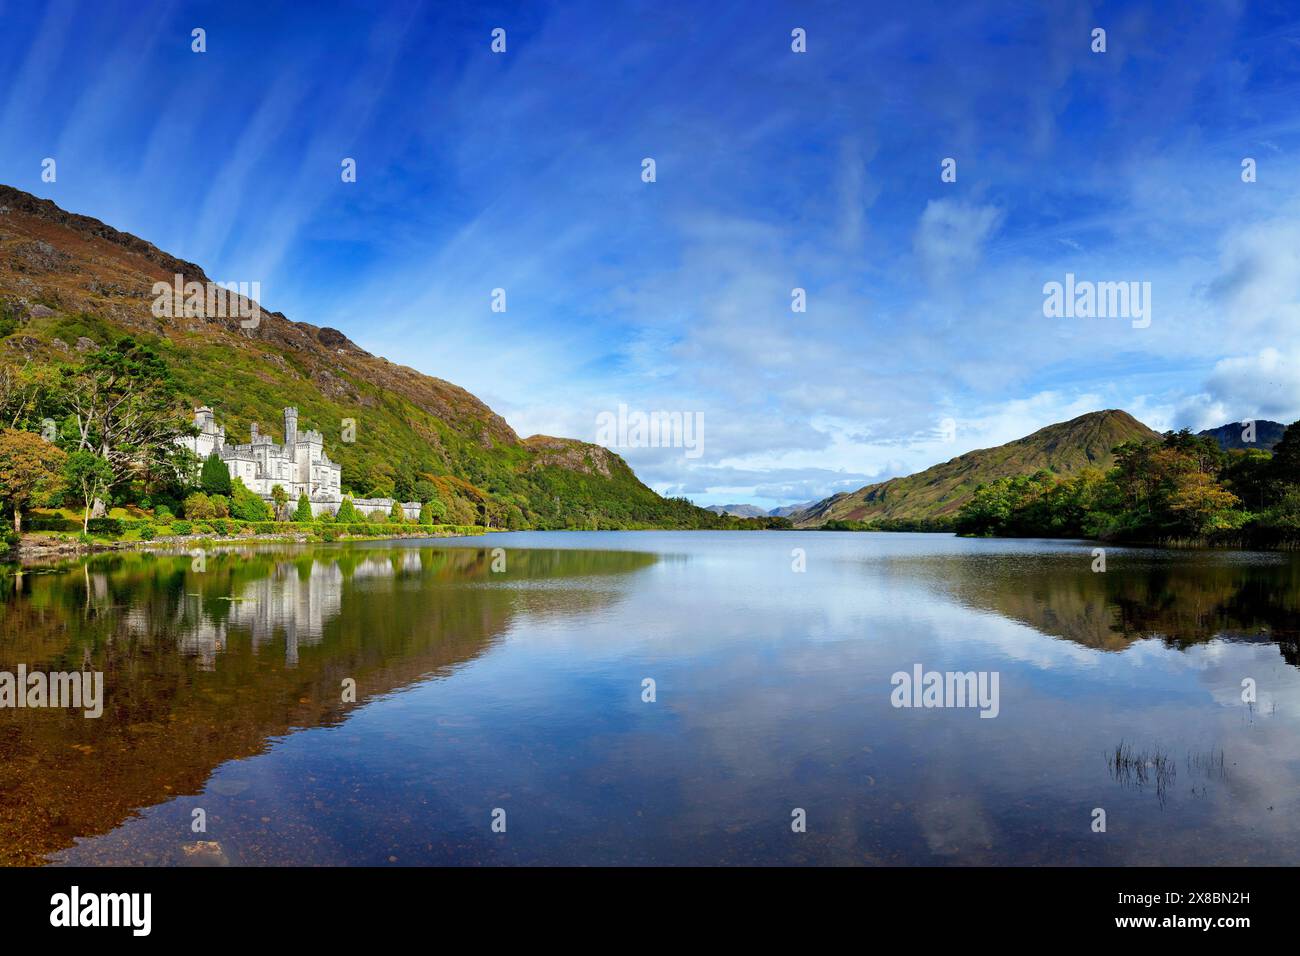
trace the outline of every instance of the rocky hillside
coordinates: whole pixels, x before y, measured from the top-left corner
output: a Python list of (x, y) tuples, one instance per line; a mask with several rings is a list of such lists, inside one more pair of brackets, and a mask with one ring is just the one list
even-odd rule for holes
[[(163, 354), (191, 404), (213, 406), (231, 441), (248, 441), (251, 422), (258, 422), (278, 439), (282, 407), (296, 405), (301, 427), (322, 431), (328, 453), (341, 464), (345, 492), (399, 496), (417, 480), (434, 480), (459, 517), (514, 527), (570, 527), (709, 526), (719, 518), (682, 501), (663, 499), (639, 481), (621, 457), (600, 446), (542, 435), (522, 440), (499, 415), (463, 388), (364, 351), (339, 331), (293, 320), (263, 307), (255, 328), (242, 328), (239, 318), (157, 317), (152, 312), (155, 282), (210, 281), (201, 266), (178, 259), (141, 239), (18, 190), (0, 184), (0, 364), (77, 362), (80, 354), (125, 334), (152, 344)], [(355, 419), (355, 444), (342, 443), (343, 420)]]
[(814, 527), (833, 520), (937, 520), (954, 515), (982, 483), (1044, 469), (1067, 476), (1087, 467), (1109, 468), (1113, 462), (1112, 448), (1127, 440), (1160, 438), (1159, 434), (1121, 410), (1106, 410), (1083, 415), (1069, 421), (1048, 426), (1028, 436), (994, 448), (973, 451), (909, 476), (891, 479), (850, 492), (832, 496), (793, 516), (797, 527)]

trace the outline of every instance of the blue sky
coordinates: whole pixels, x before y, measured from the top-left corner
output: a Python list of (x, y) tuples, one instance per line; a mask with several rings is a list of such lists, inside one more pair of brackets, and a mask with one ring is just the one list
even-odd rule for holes
[[(803, 501), (907, 472), (1096, 408), (1123, 407), (1157, 428), (1300, 415), (1300, 14), (1286, 3), (524, 3), (22, 3), (0, 0), (0, 180), (138, 235), (226, 280), (261, 282), (263, 305), (303, 321), (339, 328), (368, 350), (471, 389), (525, 435), (539, 432), (595, 440), (599, 414), (619, 407), (704, 413), (704, 454), (690, 458), (679, 448), (618, 448), (653, 488), (706, 503)], [(1043, 316), (1043, 285), (1069, 273), (1086, 280), (1151, 282), (1151, 323)], [(807, 312), (790, 311), (792, 288), (807, 289)], [(356, 158), (357, 182), (341, 182), (342, 158)], [(207, 53), (191, 52), (193, 28), (207, 30)], [(43, 158), (57, 159), (57, 182), (41, 182)], [(507, 312), (490, 311), (492, 289), (506, 289)], [(957, 182), (941, 182), (941, 161), (957, 160)], [(506, 30), (506, 53), (490, 51), (492, 29)], [(807, 53), (791, 51), (793, 28), (806, 30)], [(1095, 27), (1106, 29), (1106, 53), (1091, 52)], [(641, 181), (643, 158), (656, 160), (656, 182)], [(1241, 181), (1246, 157), (1257, 161), (1257, 182)]]

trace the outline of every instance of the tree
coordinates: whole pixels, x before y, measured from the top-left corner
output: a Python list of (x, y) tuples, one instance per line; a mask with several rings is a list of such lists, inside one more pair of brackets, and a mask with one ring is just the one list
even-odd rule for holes
[(1283, 436), (1273, 450), (1273, 478), (1283, 487), (1282, 494), (1286, 493), (1286, 486), (1300, 485), (1300, 420), (1288, 426), (1284, 432)]
[[(113, 473), (112, 488), (128, 478), (133, 471), (178, 468), (184, 450), (175, 439), (195, 431), (180, 401), (179, 390), (165, 362), (153, 348), (127, 337), (89, 354), (80, 367), (65, 372), (64, 390), (68, 407), (72, 410), (79, 448), (94, 452), (108, 461)], [(95, 514), (102, 512), (102, 502), (95, 502)]]
[(313, 519), (311, 504), (307, 494), (304, 492), (300, 494), (292, 520), (297, 523), (311, 523)]
[(209, 519), (217, 517), (215, 508), (211, 499), (206, 493), (200, 491), (188, 495), (183, 502), (183, 510), (185, 518), (192, 521), (197, 520)]
[(354, 523), (360, 520), (350, 496), (345, 496), (342, 501), (335, 517), (338, 522), (343, 523)]
[(14, 533), (22, 534), (22, 513), (33, 501), (40, 501), (60, 487), (62, 469), (67, 457), (65, 452), (35, 433), (11, 429), (0, 430), (0, 500), (13, 509)]
[(400, 502), (394, 501), (391, 507), (388, 518), (391, 523), (402, 523), (404, 519), (404, 511)]
[(88, 533), (88, 523), (94, 503), (98, 501), (108, 501), (108, 490), (112, 482), (113, 476), (111, 467), (105, 459), (85, 449), (79, 449), (67, 456), (63, 470), (63, 476), (67, 486), (74, 490), (83, 505), (83, 533)]
[(284, 520), (286, 514), (289, 497), (287, 492), (281, 484), (273, 484), (271, 491), (271, 495), (274, 505), (274, 516), (277, 521)]
[(247, 521), (265, 521), (271, 518), (270, 509), (261, 497), (246, 487), (240, 477), (232, 480), (232, 488), (230, 504), (230, 516), (236, 519)]
[(44, 418), (62, 415), (60, 396), (62, 392), (59, 370), (54, 366), (30, 363), (18, 367), (7, 362), (0, 366), (0, 419), (5, 427), (38, 430)]
[(215, 450), (204, 461), (200, 475), (200, 486), (209, 496), (214, 495), (230, 496), (232, 486), (228, 467)]
[(1202, 535), (1208, 532), (1233, 527), (1232, 512), (1241, 502), (1236, 496), (1223, 488), (1211, 477), (1205, 473), (1193, 471), (1179, 475), (1167, 500), (1168, 510), (1179, 528), (1194, 535)]

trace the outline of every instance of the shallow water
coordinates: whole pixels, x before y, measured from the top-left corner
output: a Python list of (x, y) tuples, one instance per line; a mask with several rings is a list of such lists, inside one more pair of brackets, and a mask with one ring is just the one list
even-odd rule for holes
[[(52, 709), (0, 710), (0, 862), (98, 864), (1219, 864), (1300, 862), (1300, 556), (1107, 549), (1107, 571), (1094, 574), (1092, 543), (966, 540), (941, 535), (745, 532), (505, 533), (484, 538), (357, 545), (253, 546), (212, 553), (201, 571), (184, 555), (119, 554), (0, 580), (0, 670), (103, 670), (107, 687), (103, 717)], [(997, 675), (996, 718), (975, 707), (895, 708), (891, 675), (933, 670)], [(356, 680), (356, 703), (341, 699), (344, 680)], [(492, 548), (504, 548), (505, 570), (494, 572)], [(806, 833), (792, 830), (795, 809), (806, 815)], [(505, 833), (493, 832), (494, 810), (504, 811)], [(1243, 701), (1244, 679), (1254, 680), (1256, 700)], [(644, 679), (654, 680), (655, 701), (643, 701)]]

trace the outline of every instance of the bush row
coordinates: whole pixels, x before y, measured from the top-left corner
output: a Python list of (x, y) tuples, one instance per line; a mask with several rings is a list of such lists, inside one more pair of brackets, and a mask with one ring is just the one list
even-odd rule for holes
[[(342, 524), (334, 522), (246, 521), (232, 519), (213, 519), (194, 521), (174, 519), (168, 522), (145, 519), (97, 518), (89, 520), (89, 534), (115, 537), (134, 532), (143, 540), (151, 540), (159, 536), (185, 536), (196, 534), (234, 535), (241, 534), (314, 534), (331, 541), (345, 535), (353, 537), (382, 537), (405, 534), (481, 533), (482, 528), (440, 524), (421, 525), (409, 522), (359, 522)], [(78, 534), (82, 531), (81, 521), (55, 516), (32, 516), (26, 523), (27, 530), (55, 531)]]

